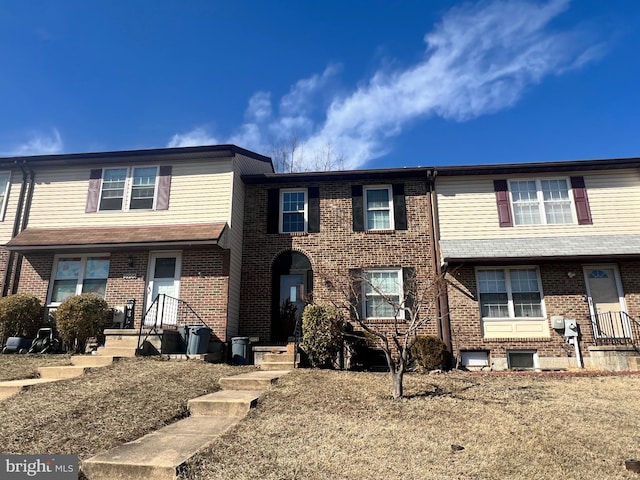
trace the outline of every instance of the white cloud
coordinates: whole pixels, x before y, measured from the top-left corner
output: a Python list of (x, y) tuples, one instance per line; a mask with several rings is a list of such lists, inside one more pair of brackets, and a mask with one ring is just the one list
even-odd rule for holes
[[(577, 27), (563, 30), (552, 29), (551, 22), (568, 8), (568, 0), (551, 0), (545, 3), (522, 0), (493, 0), (459, 6), (451, 9), (424, 39), (426, 46), (423, 59), (403, 69), (390, 70), (382, 68), (352, 91), (340, 94), (333, 93), (330, 87), (340, 68), (331, 65), (322, 73), (297, 81), (279, 102), (273, 102), (268, 92), (259, 92), (250, 99), (244, 122), (228, 141), (268, 155), (277, 145), (296, 143), (298, 152), (310, 153), (323, 151), (329, 146), (344, 157), (344, 168), (357, 168), (370, 160), (385, 154), (392, 148), (391, 140), (399, 135), (408, 123), (435, 115), (452, 121), (466, 121), (512, 107), (531, 86), (552, 75), (559, 75), (587, 64), (602, 56), (604, 46), (595, 44), (588, 32)], [(302, 162), (312, 167), (312, 158), (300, 158)], [(272, 102), (278, 105), (277, 112), (273, 111)]]
[(54, 128), (50, 135), (42, 134), (34, 134), (29, 140), (22, 144), (5, 153), (8, 156), (21, 156), (44, 155), (49, 155), (62, 153), (63, 147), (63, 142), (60, 134), (58, 130)]
[(171, 148), (176, 147), (188, 147), (193, 146), (212, 145), (220, 142), (208, 132), (205, 127), (198, 127), (186, 133), (173, 135), (170, 141), (168, 142), (167, 147)]

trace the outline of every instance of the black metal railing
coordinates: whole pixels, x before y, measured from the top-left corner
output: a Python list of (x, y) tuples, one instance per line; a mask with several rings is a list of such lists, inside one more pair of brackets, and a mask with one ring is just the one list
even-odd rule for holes
[(615, 312), (606, 312), (595, 315), (591, 319), (594, 331), (594, 337), (596, 345), (631, 345), (640, 349), (640, 324), (633, 318), (625, 312)]
[(138, 339), (138, 351), (149, 337), (153, 335), (160, 335), (159, 329), (168, 329), (177, 330), (180, 326), (193, 325), (202, 325), (210, 328), (208, 324), (198, 315), (188, 303), (183, 300), (164, 294), (159, 294), (154, 300), (142, 317)]
[(293, 365), (295, 369), (298, 362), (298, 354), (300, 345), (302, 341), (302, 315), (298, 315), (296, 319), (293, 335), (294, 339), (294, 352)]

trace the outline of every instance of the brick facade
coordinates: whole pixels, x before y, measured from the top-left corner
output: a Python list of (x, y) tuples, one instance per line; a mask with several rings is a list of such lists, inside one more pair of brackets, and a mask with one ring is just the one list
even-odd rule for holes
[[(313, 272), (313, 302), (341, 301), (330, 289), (326, 281), (329, 277), (347, 279), (350, 268), (411, 267), (416, 268), (416, 277), (424, 283), (433, 278), (432, 259), (432, 240), (429, 235), (430, 211), (426, 179), (391, 179), (379, 181), (348, 180), (325, 182), (271, 184), (265, 183), (247, 185), (245, 217), (240, 315), (241, 323), (241, 334), (259, 337), (261, 342), (267, 342), (272, 339), (272, 264), (280, 253), (293, 250), (303, 253), (310, 261)], [(355, 184), (376, 185), (391, 183), (404, 183), (407, 221), (407, 230), (376, 232), (354, 232), (352, 225), (352, 209), (351, 186)], [(286, 188), (319, 187), (320, 217), (320, 232), (305, 234), (287, 234), (267, 233), (267, 203), (268, 189), (275, 187)], [(425, 332), (435, 334), (437, 327), (435, 319), (425, 327)]]
[[(500, 339), (483, 339), (482, 325), (478, 300), (475, 269), (473, 265), (466, 264), (461, 266), (450, 266), (448, 296), (454, 355), (466, 350), (485, 350), (490, 352), (490, 360), (505, 359), (507, 350), (536, 350), (543, 364), (545, 358), (550, 365), (559, 363), (549, 359), (575, 359), (574, 347), (566, 342), (563, 336), (550, 327), (550, 337), (521, 339), (506, 338)], [(576, 320), (580, 328), (580, 342), (581, 352), (584, 357), (590, 357), (589, 347), (595, 344), (588, 303), (586, 301), (587, 290), (583, 273), (583, 265), (578, 263), (537, 264), (541, 278), (547, 321), (554, 315)], [(640, 317), (640, 262), (626, 262), (617, 264), (619, 269), (627, 311), (633, 318)], [(569, 278), (568, 271), (576, 274), (573, 278)]]
[[(229, 252), (218, 248), (186, 250), (182, 251), (180, 297), (212, 328), (214, 337), (222, 341), (226, 341), (226, 329), (229, 273)], [(146, 289), (149, 255), (150, 251), (119, 251), (110, 253), (109, 276), (107, 282), (105, 298), (110, 307), (123, 306), (130, 299), (136, 300), (135, 327), (139, 327), (146, 307)], [(28, 254), (24, 257), (18, 291), (35, 295), (45, 304), (54, 262), (54, 254), (48, 253)], [(129, 257), (133, 258), (133, 266), (129, 266)]]

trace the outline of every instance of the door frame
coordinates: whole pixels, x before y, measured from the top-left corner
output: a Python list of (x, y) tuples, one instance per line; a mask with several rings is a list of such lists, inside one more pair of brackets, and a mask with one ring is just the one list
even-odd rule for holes
[(174, 294), (175, 298), (179, 298), (180, 293), (182, 261), (182, 251), (178, 250), (170, 250), (168, 251), (150, 251), (148, 264), (145, 297), (145, 311), (149, 309), (155, 299), (152, 298), (154, 277), (155, 273), (155, 260), (159, 257), (176, 257), (176, 264), (174, 276), (174, 282), (175, 290)]
[[(598, 334), (599, 330), (595, 323), (598, 313), (594, 304), (592, 296), (591, 287), (589, 281), (589, 277), (588, 270), (601, 269), (612, 269), (614, 273), (615, 284), (617, 291), (620, 309), (621, 313), (627, 313), (625, 298), (618, 266), (617, 264), (582, 264), (586, 292), (586, 296), (592, 323), (593, 334), (595, 338), (606, 338), (606, 336)], [(628, 323), (625, 319), (622, 325), (626, 336), (630, 331)]]

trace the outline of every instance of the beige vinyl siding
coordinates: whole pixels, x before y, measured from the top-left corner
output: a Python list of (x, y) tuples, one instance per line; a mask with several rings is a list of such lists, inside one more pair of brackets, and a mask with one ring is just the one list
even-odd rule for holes
[(488, 339), (503, 338), (546, 338), (550, 337), (550, 330), (548, 321), (546, 319), (538, 320), (483, 320), (483, 337)]
[[(10, 187), (8, 193), (6, 208), (3, 221), (0, 222), (0, 244), (6, 244), (12, 237), (13, 229), (19, 201), (22, 185), (23, 173), (19, 170), (11, 170)], [(7, 172), (9, 170), (0, 170), (3, 172)]]
[(239, 333), (239, 312), (243, 240), (244, 207), (245, 199), (245, 186), (241, 179), (241, 174), (255, 174), (272, 172), (271, 166), (267, 163), (237, 154), (234, 160), (234, 170), (232, 200), (232, 209), (230, 223), (230, 242), (231, 246), (230, 259), (230, 270), (228, 304), (227, 335), (227, 340)]
[(217, 160), (206, 162), (191, 162), (187, 161), (170, 163), (172, 170), (171, 188), (169, 209), (160, 211), (138, 210), (85, 213), (90, 170), (102, 165), (57, 169), (42, 169), (37, 171), (33, 200), (30, 213), (29, 226), (34, 228), (49, 227), (171, 224), (190, 223), (229, 222), (231, 215), (231, 204), (232, 183), (231, 160)]
[[(640, 234), (640, 186), (640, 174), (635, 169), (627, 169), (602, 172), (576, 172), (556, 174), (533, 175), (442, 177), (437, 179), (436, 187), (438, 194), (438, 211), (441, 239), (464, 239), (507, 238), (565, 236), (627, 234)], [(546, 225), (499, 227), (493, 179), (554, 178), (577, 176), (584, 176), (593, 221), (593, 225)]]

